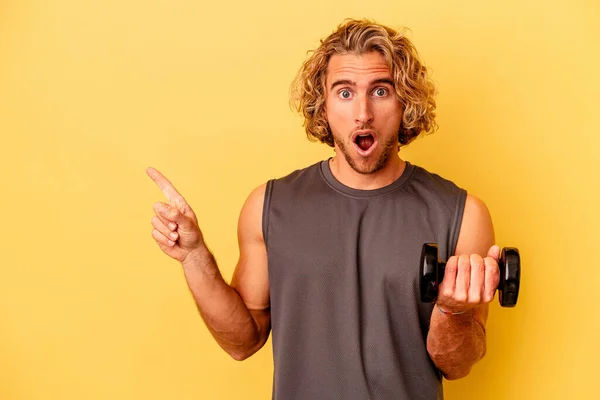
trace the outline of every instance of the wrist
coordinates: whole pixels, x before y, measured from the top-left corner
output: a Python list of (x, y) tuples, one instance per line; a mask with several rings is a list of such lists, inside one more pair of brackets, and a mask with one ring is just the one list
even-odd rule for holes
[(211, 261), (214, 261), (212, 254), (204, 244), (191, 250), (190, 250), (183, 260), (181, 262), (183, 269), (196, 269), (211, 263)]
[(435, 306), (441, 314), (452, 316), (457, 315), (462, 315), (469, 314), (471, 310), (472, 309), (460, 310), (456, 310), (448, 308), (442, 307), (437, 303), (435, 303)]

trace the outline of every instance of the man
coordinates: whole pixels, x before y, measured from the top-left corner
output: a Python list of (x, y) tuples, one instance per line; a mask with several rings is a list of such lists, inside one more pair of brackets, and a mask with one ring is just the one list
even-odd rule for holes
[[(485, 327), (489, 303), (493, 300), (499, 280), (497, 261), (499, 255), (488, 210), (482, 202), (448, 180), (401, 159), (397, 151), (421, 133), (434, 130), (434, 89), (412, 43), (401, 33), (366, 20), (348, 20), (329, 36), (303, 65), (294, 83), (293, 102), (304, 115), (307, 135), (333, 147), (336, 156), (262, 185), (251, 192), (240, 213), (238, 234), (240, 255), (230, 286), (224, 281), (201, 233), (193, 210), (167, 179), (151, 167), (147, 173), (161, 187), (170, 204), (156, 203), (153, 236), (164, 253), (182, 263), (188, 285), (205, 323), (220, 346), (236, 360), (245, 360), (261, 348), (273, 332), (274, 376), (273, 399), (443, 399), (442, 378), (457, 379), (466, 376), (474, 363), (483, 357), (486, 348)], [(420, 250), (425, 242), (438, 243), (442, 257), (449, 258), (435, 306), (419, 302), (418, 278)]]

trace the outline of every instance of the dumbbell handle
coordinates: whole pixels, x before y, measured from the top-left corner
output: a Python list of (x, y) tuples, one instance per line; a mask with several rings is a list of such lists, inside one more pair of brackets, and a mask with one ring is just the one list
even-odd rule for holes
[[(499, 293), (499, 301), (502, 307), (513, 307), (517, 304), (520, 284), (520, 256), (517, 248), (509, 247), (502, 249), (498, 264), (500, 271), (500, 279), (498, 287)], [(436, 300), (439, 285), (443, 280), (446, 264), (446, 262), (442, 262), (437, 259), (437, 245), (433, 244), (425, 244), (423, 247), (421, 266), (420, 286), (422, 300), (426, 302)]]

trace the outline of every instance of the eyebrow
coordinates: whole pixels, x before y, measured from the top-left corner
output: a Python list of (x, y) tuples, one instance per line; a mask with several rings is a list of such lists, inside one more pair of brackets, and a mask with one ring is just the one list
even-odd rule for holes
[[(343, 80), (338, 80), (333, 82), (330, 88), (330, 90), (332, 90), (337, 86), (345, 85), (356, 86), (356, 82), (346, 79), (341, 79)], [(380, 79), (376, 79), (369, 83), (369, 87), (370, 86), (377, 84), (381, 84), (383, 83), (388, 84), (394, 87), (394, 82), (389, 78), (378, 78)]]

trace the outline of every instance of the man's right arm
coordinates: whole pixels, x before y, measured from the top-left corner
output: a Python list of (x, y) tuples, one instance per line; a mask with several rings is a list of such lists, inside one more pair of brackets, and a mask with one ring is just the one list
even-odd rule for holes
[(156, 214), (152, 221), (154, 228), (152, 235), (163, 252), (173, 258), (181, 262), (187, 283), (200, 313), (209, 330), (219, 345), (236, 360), (246, 359), (260, 349), (267, 341), (270, 331), (269, 286), (268, 280), (266, 248), (262, 233), (262, 211), (266, 184), (261, 185), (250, 194), (241, 211), (238, 226), (238, 236), (240, 255), (234, 274), (231, 285), (227, 284), (221, 274), (214, 258), (204, 241), (195, 213), (170, 182), (156, 170), (150, 168), (147, 173), (159, 185), (170, 204), (158, 203), (154, 207)]
[(239, 258), (230, 286), (223, 279), (213, 257), (204, 245), (182, 263), (187, 282), (196, 302), (198, 308), (209, 330), (219, 345), (235, 360), (243, 360), (251, 356), (266, 343), (271, 329), (269, 289), (266, 248), (262, 233), (262, 211), (266, 184), (254, 190), (249, 196), (241, 210), (238, 225)]

